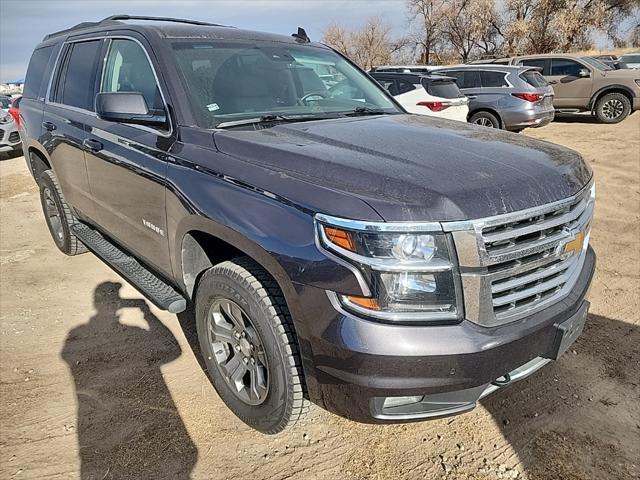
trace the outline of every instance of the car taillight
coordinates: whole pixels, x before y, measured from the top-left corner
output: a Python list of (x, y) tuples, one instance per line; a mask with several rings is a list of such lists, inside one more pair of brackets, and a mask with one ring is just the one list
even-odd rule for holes
[(435, 102), (423, 101), (417, 103), (417, 106), (424, 106), (435, 112), (439, 112), (449, 107), (450, 105), (449, 103), (441, 102)]
[(533, 93), (512, 93), (512, 95), (523, 100), (530, 102), (536, 102), (541, 100), (545, 97), (544, 96), (543, 94)]
[(8, 112), (13, 118), (18, 126), (20, 126), (20, 122), (19, 111), (17, 108), (11, 107), (10, 107), (8, 111)]

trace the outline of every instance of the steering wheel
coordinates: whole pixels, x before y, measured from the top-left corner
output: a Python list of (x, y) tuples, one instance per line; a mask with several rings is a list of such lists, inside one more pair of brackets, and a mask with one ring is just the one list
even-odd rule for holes
[(301, 103), (306, 105), (308, 100), (312, 97), (321, 97), (321, 99), (329, 98), (328, 97), (329, 95), (325, 92), (319, 91), (315, 91), (317, 92), (311, 92), (307, 94), (300, 98)]

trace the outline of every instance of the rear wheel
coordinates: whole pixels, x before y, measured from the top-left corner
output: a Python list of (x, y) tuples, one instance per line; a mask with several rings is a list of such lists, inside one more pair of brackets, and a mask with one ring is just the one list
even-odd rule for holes
[(604, 95), (596, 102), (595, 113), (599, 121), (603, 123), (614, 124), (622, 121), (631, 113), (631, 103), (625, 95), (621, 93), (610, 93), (605, 95)]
[(293, 425), (308, 411), (308, 403), (304, 396), (304, 382), (300, 358), (287, 305), (275, 281), (258, 265), (250, 259), (244, 257), (218, 264), (207, 271), (198, 284), (196, 296), (196, 321), (199, 342), (208, 373), (217, 392), (229, 408), (246, 424), (264, 433), (275, 434)]
[(501, 128), (500, 121), (496, 116), (489, 112), (482, 111), (473, 114), (469, 119), (469, 123), (472, 123), (492, 128)]
[(87, 252), (87, 247), (71, 232), (71, 226), (77, 222), (64, 198), (56, 177), (52, 170), (46, 170), (40, 174), (38, 183), (40, 190), (40, 195), (41, 203), (46, 222), (52, 237), (58, 249), (67, 255), (72, 256)]

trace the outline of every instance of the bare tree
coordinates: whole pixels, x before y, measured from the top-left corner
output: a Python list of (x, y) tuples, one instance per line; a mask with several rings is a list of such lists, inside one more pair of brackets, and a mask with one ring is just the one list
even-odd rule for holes
[(403, 49), (407, 44), (407, 39), (393, 39), (391, 33), (392, 27), (380, 17), (370, 17), (362, 27), (354, 30), (349, 30), (341, 24), (334, 22), (329, 25), (323, 33), (323, 42), (347, 56), (362, 68), (368, 69), (374, 66), (391, 63), (392, 57)]
[(407, 7), (409, 19), (409, 25), (411, 30), (410, 39), (419, 51), (420, 62), (426, 64), (432, 63), (432, 55), (436, 54), (436, 49), (442, 42), (442, 24), (446, 0), (407, 0)]

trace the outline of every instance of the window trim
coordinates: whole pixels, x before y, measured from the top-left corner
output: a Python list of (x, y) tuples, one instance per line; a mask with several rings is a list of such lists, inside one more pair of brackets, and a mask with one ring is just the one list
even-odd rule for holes
[[(65, 71), (68, 63), (64, 63), (70, 49), (66, 45), (88, 41), (97, 40), (107, 41), (106, 50), (103, 42), (101, 53), (102, 58), (98, 60), (97, 66), (100, 70), (96, 75), (96, 81), (100, 76), (100, 81), (98, 85), (101, 86), (104, 73), (104, 67), (111, 44), (111, 40), (118, 39), (131, 40), (138, 44), (143, 51), (148, 61), (156, 81), (156, 85), (160, 93), (165, 111), (169, 128), (168, 131), (161, 130), (143, 125), (139, 125), (127, 123), (121, 123), (124, 125), (158, 135), (167, 138), (173, 136), (175, 130), (173, 125), (173, 121), (167, 101), (154, 65), (146, 48), (139, 40), (132, 36), (118, 34), (111, 36), (107, 34), (105, 35), (67, 40), (63, 42), (57, 57), (53, 72), (50, 79), (45, 100), (45, 104), (77, 112), (86, 114), (93, 117), (98, 118), (97, 113), (92, 111), (64, 104), (57, 102), (57, 96), (55, 97), (55, 101), (51, 101), (50, 95), (54, 80), (55, 78), (55, 95), (59, 87), (59, 82), (62, 73), (60, 69), (64, 67)], [(109, 122), (115, 124), (121, 122)]]

